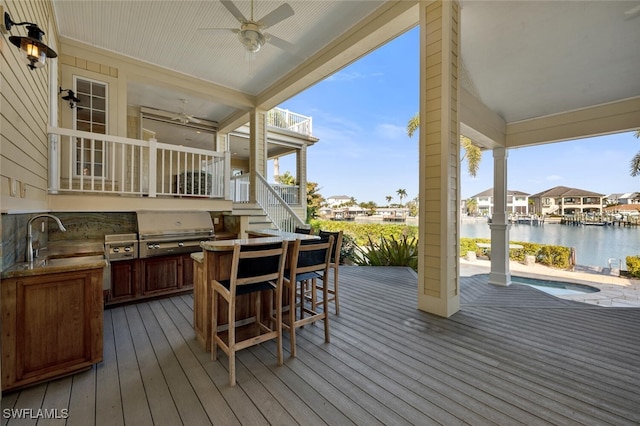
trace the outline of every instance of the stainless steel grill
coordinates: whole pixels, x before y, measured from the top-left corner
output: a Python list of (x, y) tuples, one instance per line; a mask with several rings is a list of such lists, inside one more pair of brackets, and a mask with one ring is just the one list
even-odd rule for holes
[(105, 235), (105, 258), (109, 261), (115, 261), (133, 259), (138, 258), (138, 241), (137, 236), (134, 232), (129, 234), (121, 234)]
[(172, 254), (189, 253), (201, 250), (199, 242), (214, 239), (214, 229), (210, 214), (205, 211), (137, 211), (139, 246), (139, 258), (145, 258)]

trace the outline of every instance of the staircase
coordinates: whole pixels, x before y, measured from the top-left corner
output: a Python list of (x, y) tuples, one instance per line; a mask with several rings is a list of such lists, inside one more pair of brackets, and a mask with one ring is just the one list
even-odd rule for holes
[(276, 225), (272, 222), (261, 207), (257, 204), (241, 203), (233, 203), (233, 216), (248, 216), (248, 222), (247, 231), (264, 229), (266, 228), (277, 229)]
[(284, 231), (293, 232), (295, 227), (304, 225), (304, 221), (298, 217), (292, 209), (262, 176), (258, 174), (256, 195), (257, 203), (249, 203), (249, 185), (248, 176), (232, 177), (232, 184), (233, 214), (236, 216), (248, 216), (249, 223), (240, 227), (246, 227), (248, 231), (268, 228), (277, 229)]

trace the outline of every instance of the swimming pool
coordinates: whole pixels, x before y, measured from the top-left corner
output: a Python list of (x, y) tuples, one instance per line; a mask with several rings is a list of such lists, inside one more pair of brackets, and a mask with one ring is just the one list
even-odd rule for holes
[(512, 283), (517, 284), (521, 284), (531, 286), (554, 296), (592, 293), (599, 292), (599, 289), (591, 286), (552, 280), (537, 279), (525, 277), (512, 276)]

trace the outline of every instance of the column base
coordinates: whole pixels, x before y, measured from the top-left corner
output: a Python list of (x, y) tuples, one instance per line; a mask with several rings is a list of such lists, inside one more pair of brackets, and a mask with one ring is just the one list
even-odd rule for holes
[(511, 277), (510, 273), (491, 272), (489, 276), (489, 284), (503, 286), (509, 286), (511, 283)]

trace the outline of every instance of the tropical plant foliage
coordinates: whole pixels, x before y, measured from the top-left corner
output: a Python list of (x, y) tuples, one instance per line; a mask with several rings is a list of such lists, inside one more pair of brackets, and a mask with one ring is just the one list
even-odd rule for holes
[[(466, 158), (467, 162), (467, 169), (470, 176), (476, 177), (480, 164), (482, 156), (481, 150), (478, 146), (474, 145), (468, 137), (460, 135), (460, 143), (465, 152), (460, 161), (463, 162)], [(420, 126), (419, 114), (417, 113), (408, 121), (407, 128), (407, 135), (411, 138)]]
[[(635, 177), (640, 175), (640, 150), (639, 152), (635, 154), (631, 161), (630, 168), (630, 173), (632, 177)], [(636, 130), (634, 134), (636, 138), (640, 138), (640, 130)]]
[(393, 235), (390, 238), (380, 237), (378, 241), (374, 241), (369, 237), (367, 246), (363, 247), (356, 247), (356, 258), (355, 263), (359, 265), (376, 266), (408, 266), (417, 271), (418, 257), (418, 243), (416, 238), (410, 238), (403, 234), (398, 240)]

